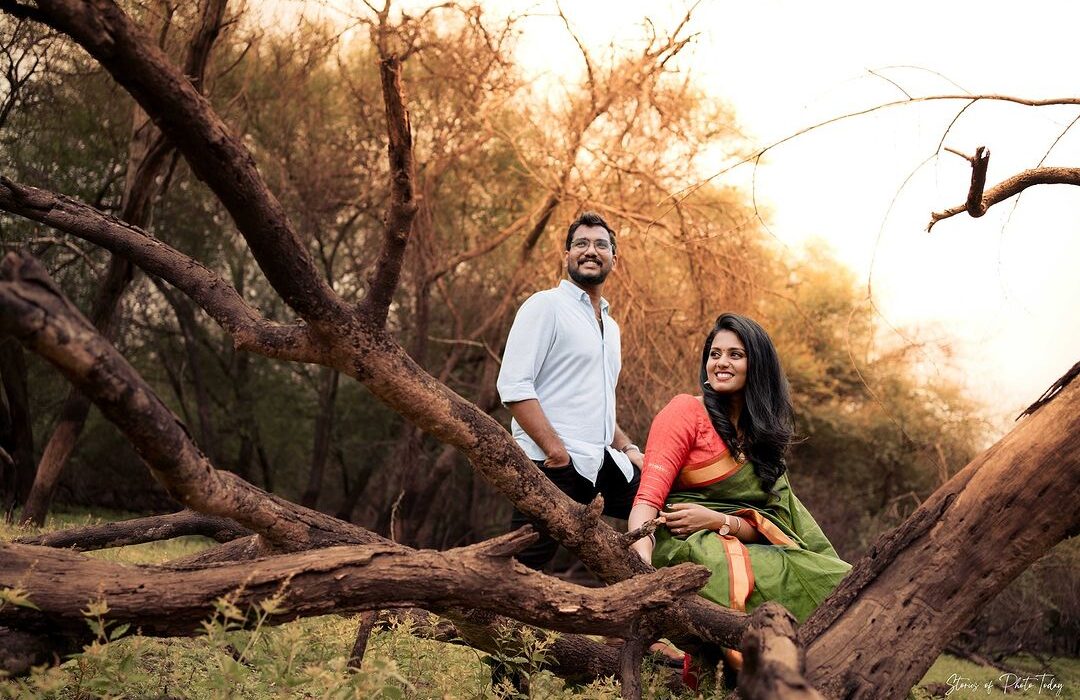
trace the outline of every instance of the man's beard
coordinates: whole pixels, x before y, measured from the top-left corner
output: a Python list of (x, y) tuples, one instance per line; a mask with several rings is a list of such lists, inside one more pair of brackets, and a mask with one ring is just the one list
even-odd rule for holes
[(600, 267), (596, 272), (583, 272), (581, 269), (581, 263), (585, 261), (580, 261), (577, 265), (570, 268), (568, 271), (571, 280), (580, 285), (586, 285), (591, 286), (603, 283), (610, 272), (611, 268), (604, 268), (601, 262)]

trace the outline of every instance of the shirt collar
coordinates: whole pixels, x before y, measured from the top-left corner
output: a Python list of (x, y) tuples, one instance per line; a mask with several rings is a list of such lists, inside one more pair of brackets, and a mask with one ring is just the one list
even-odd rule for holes
[[(575, 300), (584, 301), (591, 304), (591, 300), (587, 292), (579, 287), (571, 281), (566, 279), (561, 280), (558, 288), (564, 292), (570, 294)], [(600, 304), (601, 312), (607, 313), (610, 305), (606, 299), (601, 296)]]

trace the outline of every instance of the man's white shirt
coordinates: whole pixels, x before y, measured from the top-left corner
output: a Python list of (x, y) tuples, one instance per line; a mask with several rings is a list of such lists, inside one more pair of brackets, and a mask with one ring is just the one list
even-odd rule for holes
[[(562, 440), (577, 472), (594, 484), (607, 450), (629, 482), (633, 476), (633, 467), (626, 455), (611, 448), (616, 422), (615, 391), (621, 367), (621, 345), (619, 327), (608, 313), (609, 303), (601, 298), (602, 333), (588, 294), (568, 280), (563, 280), (558, 287), (533, 294), (519, 309), (507, 340), (497, 385), (503, 404), (536, 398), (556, 433)], [(546, 454), (513, 419), (512, 432), (515, 439), (532, 460), (545, 460)]]

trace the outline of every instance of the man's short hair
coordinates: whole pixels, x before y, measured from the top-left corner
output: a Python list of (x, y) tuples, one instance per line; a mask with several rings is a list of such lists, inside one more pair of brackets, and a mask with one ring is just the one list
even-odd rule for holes
[(574, 234), (580, 226), (601, 227), (607, 231), (611, 245), (613, 255), (616, 249), (616, 238), (615, 233), (603, 218), (602, 216), (595, 212), (587, 211), (579, 215), (577, 219), (570, 224), (566, 238), (565, 245), (565, 250), (569, 251), (573, 240)]

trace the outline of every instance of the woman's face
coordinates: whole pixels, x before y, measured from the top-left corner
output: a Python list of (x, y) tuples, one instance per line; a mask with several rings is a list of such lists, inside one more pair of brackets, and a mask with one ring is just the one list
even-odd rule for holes
[(720, 330), (716, 334), (712, 342), (706, 366), (707, 381), (714, 391), (728, 394), (742, 391), (745, 387), (748, 365), (747, 355), (742, 342), (736, 334), (728, 330)]

